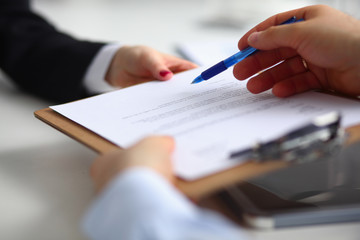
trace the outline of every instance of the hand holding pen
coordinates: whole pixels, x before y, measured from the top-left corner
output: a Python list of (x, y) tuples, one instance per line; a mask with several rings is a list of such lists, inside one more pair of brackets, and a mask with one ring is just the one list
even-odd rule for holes
[[(340, 93), (350, 96), (360, 96), (360, 21), (340, 11), (325, 5), (315, 5), (278, 14), (257, 25), (240, 39), (238, 46), (242, 49), (249, 45), (260, 50), (235, 65), (233, 71), (235, 77), (240, 80), (248, 79), (247, 88), (250, 92), (256, 94), (272, 89), (273, 94), (278, 97), (286, 97), (312, 90), (322, 90)], [(274, 26), (294, 15), (299, 19), (303, 18), (305, 21), (300, 23), (278, 26)]]
[[(224, 60), (213, 66), (203, 72), (196, 78), (192, 81), (192, 84), (200, 83), (201, 82), (209, 79), (213, 77), (226, 70), (232, 66), (258, 51), (258, 49), (251, 47), (247, 47)], [(281, 24), (288, 24), (296, 22), (301, 20), (302, 19), (298, 20), (294, 16)]]

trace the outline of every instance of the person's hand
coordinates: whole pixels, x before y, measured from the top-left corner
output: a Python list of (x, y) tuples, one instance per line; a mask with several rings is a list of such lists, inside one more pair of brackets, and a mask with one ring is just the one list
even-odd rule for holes
[(142, 140), (130, 148), (123, 150), (116, 150), (103, 155), (95, 159), (91, 167), (91, 175), (97, 192), (102, 191), (107, 184), (118, 174), (127, 169), (134, 167), (147, 167), (155, 171), (170, 181), (173, 181), (174, 176), (173, 173), (171, 159), (175, 144), (173, 138), (165, 136), (159, 136), (155, 137), (149, 137)]
[[(235, 78), (243, 80), (256, 75), (248, 81), (247, 86), (248, 90), (253, 93), (259, 93), (272, 88), (273, 94), (279, 97), (286, 97), (313, 89), (320, 89), (338, 92), (352, 96), (360, 96), (360, 21), (339, 11), (324, 5), (315, 5), (279, 14), (272, 17), (261, 23), (252, 29), (240, 39), (238, 46), (241, 50), (249, 45), (258, 49), (263, 50), (249, 57), (236, 65), (233, 70)], [(306, 21), (291, 24), (276, 26), (293, 16)], [(262, 71), (282, 61), (283, 62), (268, 70)]]
[(191, 62), (169, 55), (161, 53), (149, 47), (143, 46), (124, 46), (119, 49), (112, 60), (105, 77), (105, 79), (110, 85), (120, 87), (126, 87), (145, 82), (157, 79), (158, 80), (169, 80), (173, 75), (175, 73), (191, 69), (197, 67), (197, 65)]

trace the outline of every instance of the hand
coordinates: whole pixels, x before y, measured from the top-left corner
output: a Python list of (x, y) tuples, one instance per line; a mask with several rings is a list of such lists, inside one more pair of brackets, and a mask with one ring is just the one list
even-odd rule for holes
[(144, 46), (124, 46), (119, 49), (115, 55), (106, 74), (105, 79), (110, 85), (121, 87), (126, 87), (137, 84), (157, 79), (160, 80), (169, 80), (173, 75), (175, 73), (191, 69), (197, 67), (197, 65), (188, 61), (176, 57), (161, 53), (151, 48)]
[(96, 192), (102, 191), (107, 184), (116, 176), (123, 171), (130, 168), (139, 166), (143, 167), (147, 167), (155, 171), (170, 181), (173, 181), (174, 176), (172, 171), (171, 156), (175, 146), (174, 140), (170, 137), (149, 137), (142, 140), (130, 148), (123, 150), (120, 149), (103, 155), (97, 158), (93, 163), (91, 169), (91, 176), (95, 185)]
[[(259, 93), (272, 88), (273, 94), (279, 97), (286, 97), (313, 89), (320, 89), (334, 91), (353, 96), (360, 96), (360, 21), (325, 5), (316, 5), (278, 14), (261, 23), (251, 30), (240, 39), (238, 46), (242, 49), (249, 45), (262, 50), (268, 50), (259, 52), (239, 63), (234, 68), (234, 76), (240, 80), (246, 79), (261, 71), (282, 61), (280, 64), (255, 76), (248, 81), (247, 88), (251, 93)], [(275, 26), (293, 16), (306, 21), (286, 25)]]

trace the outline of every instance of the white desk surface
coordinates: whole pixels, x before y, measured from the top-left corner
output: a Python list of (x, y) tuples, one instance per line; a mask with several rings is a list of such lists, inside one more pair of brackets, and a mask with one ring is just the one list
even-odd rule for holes
[[(96, 154), (89, 149), (48, 126), (35, 118), (33, 112), (53, 104), (24, 94), (0, 77), (0, 107), (1, 111), (0, 138), (0, 239), (8, 240), (23, 239), (29, 240), (56, 239), (78, 240), (85, 239), (79, 228), (79, 223), (84, 212), (94, 196), (90, 179), (88, 175), (88, 169)], [(202, 23), (214, 16), (221, 0), (131, 0), (37, 0), (35, 5), (38, 10), (63, 30), (82, 38), (107, 41), (120, 41), (133, 44), (145, 44), (162, 51), (175, 54), (175, 44), (182, 42), (214, 40), (239, 37), (240, 29), (209, 26)], [(256, 239), (360, 239), (360, 223), (327, 225), (268, 231), (246, 230)], [(258, 21), (276, 12), (268, 9)]]

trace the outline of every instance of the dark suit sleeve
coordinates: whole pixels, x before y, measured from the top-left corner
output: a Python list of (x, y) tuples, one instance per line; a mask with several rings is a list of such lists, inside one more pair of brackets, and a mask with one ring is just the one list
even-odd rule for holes
[(54, 27), (45, 20), (31, 11), (29, 7), (28, 1), (20, 0), (0, 0), (0, 67), (18, 86), (24, 90), (40, 97), (59, 102), (63, 102), (82, 98), (88, 95), (83, 85), (82, 80), (89, 64), (92, 60), (103, 44), (77, 40), (66, 34), (58, 32)]

